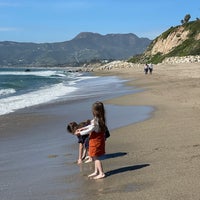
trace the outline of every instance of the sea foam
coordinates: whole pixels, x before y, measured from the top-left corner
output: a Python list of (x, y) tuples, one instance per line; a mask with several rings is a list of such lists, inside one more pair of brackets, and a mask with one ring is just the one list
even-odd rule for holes
[(6, 98), (0, 99), (0, 115), (2, 115), (10, 113), (15, 111), (16, 110), (32, 106), (37, 105), (55, 100), (62, 96), (77, 90), (77, 88), (72, 86), (67, 86), (62, 83), (58, 83), (60, 84), (57, 84), (47, 88), (41, 88), (40, 90), (24, 94), (16, 96), (11, 96)]
[(58, 71), (49, 70), (45, 71), (32, 71), (28, 72), (22, 71), (4, 71), (0, 72), (0, 75), (7, 75), (20, 76), (18, 75), (24, 76), (22, 75), (27, 76), (41, 76), (46, 77), (55, 76), (59, 76), (63, 77), (65, 76), (62, 71), (60, 72)]
[(4, 96), (15, 93), (16, 91), (17, 90), (10, 88), (12, 89), (0, 89), (0, 97)]

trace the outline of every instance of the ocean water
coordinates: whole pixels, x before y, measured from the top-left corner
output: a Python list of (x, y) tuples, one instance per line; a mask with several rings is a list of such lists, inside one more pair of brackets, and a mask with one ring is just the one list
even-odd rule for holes
[(69, 72), (69, 70), (57, 69), (31, 69), (30, 71), (26, 72), (24, 68), (0, 68), (0, 115), (4, 115), (15, 111), (21, 109), (37, 105), (51, 102), (56, 101), (67, 100), (71, 100), (79, 98), (88, 98), (94, 96), (100, 96), (111, 92), (106, 88), (110, 87), (118, 93), (118, 88), (122, 85), (124, 81), (116, 77), (102, 77), (94, 76), (89, 73), (83, 72)]

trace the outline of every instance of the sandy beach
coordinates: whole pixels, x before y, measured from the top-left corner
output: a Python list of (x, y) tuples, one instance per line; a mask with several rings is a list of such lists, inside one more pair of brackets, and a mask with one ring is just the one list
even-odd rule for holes
[[(93, 163), (78, 165), (73, 162), (77, 152), (76, 140), (66, 136), (65, 123), (73, 118), (80, 120), (84, 117), (90, 115), (90, 106), (94, 99), (81, 102), (61, 103), (48, 106), (41, 106), (1, 118), (1, 141), (4, 146), (0, 146), (1, 151), (5, 154), (0, 161), (1, 167), (1, 180), (7, 180), (0, 183), (1, 188), (0, 192), (6, 200), (19, 200), (15, 197), (26, 200), (50, 199), (55, 200), (73, 200), (77, 199), (88, 200), (101, 200), (119, 199), (128, 200), (132, 199), (143, 200), (200, 200), (200, 168), (200, 136), (199, 132), (200, 110), (200, 64), (155, 65), (153, 74), (144, 75), (143, 66), (117, 68), (94, 71), (100, 76), (115, 75), (127, 80), (126, 84), (140, 92), (128, 94), (104, 101), (106, 106), (120, 106), (119, 110), (112, 114), (110, 118), (116, 118), (115, 122), (119, 123), (118, 118), (122, 115), (130, 122), (133, 114), (129, 106), (149, 106), (154, 108), (149, 119), (111, 130), (111, 136), (106, 142), (106, 157), (102, 160), (106, 178), (98, 180), (91, 180), (86, 177), (92, 171)], [(68, 148), (66, 143), (70, 139), (74, 143)], [(15, 163), (15, 159), (19, 160), (19, 163)], [(68, 170), (73, 173), (68, 174)], [(15, 178), (22, 177), (22, 179)]]
[(155, 107), (155, 111), (150, 119), (145, 121), (118, 129), (112, 132), (112, 137), (107, 144), (107, 150), (109, 153), (120, 152), (126, 153), (126, 155), (103, 161), (105, 169), (109, 177), (103, 180), (103, 184), (99, 188), (102, 192), (102, 196), (98, 195), (98, 199), (127, 199), (178, 200), (195, 200), (200, 199), (200, 171), (199, 167), (200, 161), (200, 136), (199, 132), (200, 110), (200, 94), (199, 90), (200, 82), (200, 63), (194, 64), (160, 65), (154, 66), (154, 70), (153, 74), (144, 75), (142, 67), (129, 68), (121, 70), (116, 68), (106, 73), (112, 73), (121, 76), (130, 80), (128, 84), (144, 89), (145, 91), (136, 94), (123, 96), (106, 102), (118, 105), (149, 105)]

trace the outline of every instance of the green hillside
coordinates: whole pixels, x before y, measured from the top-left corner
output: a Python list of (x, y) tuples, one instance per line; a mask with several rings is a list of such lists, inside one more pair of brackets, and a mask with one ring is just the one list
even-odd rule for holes
[[(134, 56), (130, 59), (129, 58), (129, 62), (137, 62), (141, 63), (150, 62), (156, 64), (161, 62), (167, 57), (181, 56), (196, 55), (200, 55), (200, 20), (198, 19), (199, 20), (188, 22), (178, 26), (169, 28), (168, 30), (164, 32), (154, 40), (152, 42), (144, 53), (140, 55)], [(171, 42), (169, 41), (173, 38), (169, 36), (174, 36), (175, 34), (176, 39), (181, 43), (177, 46), (172, 43), (171, 48), (169, 45), (169, 52), (165, 53), (163, 53), (161, 49), (153, 52), (154, 46), (159, 44), (157, 43), (160, 42), (162, 48), (162, 44), (164, 45)], [(182, 34), (184, 34), (187, 33), (186, 38), (182, 40)], [(180, 32), (181, 29), (181, 34)]]
[(24, 43), (14, 42), (8, 41), (0, 42), (0, 66), (12, 66), (10, 67), (21, 66), (36, 67), (45, 66), (80, 66), (86, 63), (94, 61), (109, 60), (116, 60), (127, 59), (133, 55), (140, 54), (146, 50), (147, 46), (152, 42), (147, 38), (140, 38), (133, 34), (111, 34), (103, 35), (96, 33), (84, 32), (79, 34), (73, 39), (69, 41), (62, 42), (56, 43), (43, 43), (39, 44), (35, 43)]

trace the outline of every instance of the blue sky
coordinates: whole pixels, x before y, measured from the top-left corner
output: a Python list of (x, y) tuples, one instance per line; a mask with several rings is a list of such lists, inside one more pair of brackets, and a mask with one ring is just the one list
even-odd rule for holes
[(39, 43), (50, 42), (58, 42), (67, 41), (72, 39), (81, 32), (90, 32), (99, 33), (103, 35), (113, 33), (133, 33), (140, 37), (145, 37), (153, 39), (172, 26), (179, 25), (181, 20), (187, 14), (191, 14), (191, 20), (195, 20), (197, 17), (200, 18), (200, 0), (0, 0), (0, 41), (33, 42)]

